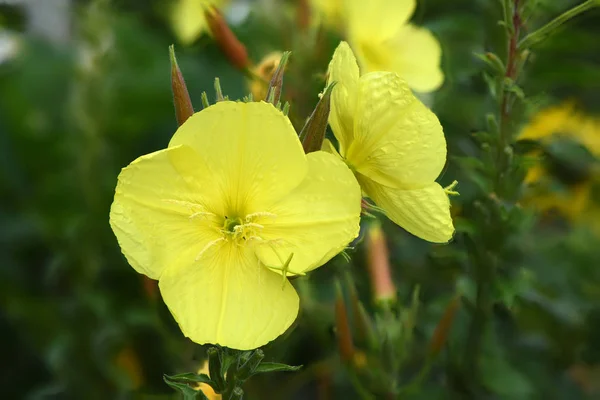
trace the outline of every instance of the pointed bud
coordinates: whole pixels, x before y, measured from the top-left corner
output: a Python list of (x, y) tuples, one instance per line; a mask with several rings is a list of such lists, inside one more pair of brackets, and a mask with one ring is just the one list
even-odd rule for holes
[(178, 126), (181, 126), (190, 116), (194, 114), (194, 110), (191, 101), (183, 76), (180, 70), (176, 59), (173, 44), (169, 48), (171, 67), (171, 82), (174, 104)]
[(312, 114), (304, 126), (300, 134), (300, 139), (306, 154), (321, 150), (325, 137), (330, 109), (330, 99), (332, 91), (336, 83), (332, 82), (325, 90)]
[(211, 379), (216, 383), (214, 388), (216, 393), (222, 393), (226, 387), (222, 372), (221, 373), (222, 361), (220, 351), (216, 347), (212, 347), (207, 350), (208, 360), (209, 375)]
[(351, 363), (355, 354), (355, 350), (353, 342), (342, 291), (340, 284), (336, 280), (335, 285), (336, 294), (335, 307), (335, 317), (336, 333), (338, 344), (339, 353), (343, 362), (347, 363)]
[(272, 104), (277, 105), (280, 101), (283, 85), (283, 79), (285, 71), (291, 52), (284, 52), (272, 77), (267, 91), (266, 101)]
[(267, 100), (267, 91), (271, 80), (279, 64), (282, 57), (282, 53), (277, 51), (268, 54), (261, 60), (259, 64), (252, 68), (251, 75), (249, 82), (249, 88), (254, 101)]
[(376, 303), (385, 302), (390, 302), (394, 303), (396, 300), (396, 289), (391, 276), (391, 270), (389, 262), (389, 253), (384, 233), (379, 223), (373, 223), (368, 227), (367, 236), (367, 251), (369, 272), (374, 299)]
[(227, 24), (223, 16), (216, 8), (210, 6), (205, 8), (204, 14), (209, 26), (210, 31), (216, 42), (222, 51), (231, 63), (232, 65), (241, 70), (246, 70), (250, 64), (246, 48), (238, 39)]
[(255, 370), (262, 361), (265, 355), (261, 349), (256, 349), (250, 356), (246, 362), (239, 368), (237, 375), (238, 378), (243, 381), (249, 378), (253, 374)]
[(445, 344), (448, 336), (451, 330), (456, 313), (460, 305), (460, 296), (455, 296), (447, 306), (439, 322), (435, 329), (429, 345), (429, 354), (434, 357), (441, 351)]

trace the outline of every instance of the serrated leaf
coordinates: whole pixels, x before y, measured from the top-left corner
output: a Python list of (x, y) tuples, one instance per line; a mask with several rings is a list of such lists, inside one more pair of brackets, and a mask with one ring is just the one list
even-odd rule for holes
[(280, 363), (268, 362), (263, 362), (257, 366), (254, 370), (254, 374), (263, 373), (276, 372), (287, 371), (291, 372), (300, 370), (302, 367), (302, 365), (298, 366), (292, 366)]

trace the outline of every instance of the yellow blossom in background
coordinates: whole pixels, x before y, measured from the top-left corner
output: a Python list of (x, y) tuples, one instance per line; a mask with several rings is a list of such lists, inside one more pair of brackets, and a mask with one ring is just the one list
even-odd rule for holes
[(298, 296), (285, 275), (302, 274), (325, 263), (358, 235), (360, 214), (360, 189), (347, 166), (331, 154), (317, 152), (306, 155), (288, 118), (269, 103), (243, 103), (223, 101), (194, 114), (175, 133), (167, 148), (138, 158), (121, 171), (110, 215), (110, 223), (126, 258), (135, 270), (157, 280), (163, 298), (184, 334), (196, 343), (211, 343), (242, 350), (257, 348), (281, 335), (294, 321), (298, 312)]
[(205, 15), (206, 8), (210, 6), (220, 8), (227, 4), (230, 0), (176, 0), (171, 9), (170, 14), (170, 21), (175, 34), (182, 43), (187, 45), (190, 44), (200, 37), (204, 32), (208, 32), (209, 27)]
[[(531, 155), (540, 157), (540, 162), (532, 166), (528, 169), (525, 181), (530, 187), (530, 191), (523, 202), (543, 211), (556, 210), (573, 222), (593, 223), (599, 219), (590, 216), (600, 214), (600, 207), (594, 203), (592, 196), (592, 186), (600, 177), (597, 170), (592, 169), (590, 176), (583, 180), (566, 186), (566, 190), (557, 191), (554, 186), (555, 179), (543, 164), (541, 151), (535, 151)], [(548, 108), (538, 112), (524, 128), (519, 135), (518, 140), (536, 140), (546, 147), (561, 138), (566, 138), (582, 145), (596, 158), (600, 158), (600, 120), (588, 116), (576, 110), (574, 104), (566, 103), (561, 105)], [(597, 227), (600, 232), (600, 226)]]
[(444, 81), (444, 77), (441, 67), (441, 48), (439, 42), (429, 30), (408, 23), (416, 7), (416, 0), (346, 0), (345, 5), (346, 35), (351, 46), (355, 53), (361, 68), (365, 72), (378, 71), (388, 71), (397, 73), (414, 90), (420, 92), (430, 92), (438, 89)]
[[(355, 57), (347, 43), (343, 42), (336, 49), (329, 67), (329, 83), (337, 82), (332, 94), (329, 122), (340, 146), (339, 154), (353, 171), (364, 192), (382, 208), (390, 219), (414, 235), (432, 242), (448, 242), (452, 237), (454, 229), (450, 214), (449, 189), (445, 189), (435, 182), (446, 162), (446, 144), (442, 128), (436, 116), (414, 96), (407, 84), (394, 72), (372, 72), (361, 76)], [(325, 142), (324, 147), (335, 153), (330, 142)]]
[(282, 56), (281, 52), (276, 51), (268, 54), (264, 57), (258, 65), (252, 68), (252, 71), (255, 76), (254, 78), (248, 81), (249, 89), (253, 96), (254, 100), (265, 100), (267, 95), (268, 86), (273, 74), (279, 65)]
[(344, 0), (310, 0), (310, 2), (312, 13), (312, 17), (315, 23), (318, 24), (322, 23), (335, 29), (342, 29), (344, 25)]

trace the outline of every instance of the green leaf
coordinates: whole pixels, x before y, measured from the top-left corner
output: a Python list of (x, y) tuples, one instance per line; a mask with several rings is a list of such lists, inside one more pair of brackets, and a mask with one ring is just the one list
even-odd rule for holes
[(303, 365), (297, 366), (292, 366), (280, 363), (268, 362), (263, 362), (256, 367), (253, 374), (264, 373), (274, 372), (287, 371), (297, 371), (301, 369)]
[(185, 383), (205, 383), (214, 386), (215, 384), (213, 380), (209, 376), (205, 374), (199, 374), (188, 372), (190, 373), (184, 373), (170, 376), (168, 375), (164, 375), (164, 379), (168, 379), (171, 381), (177, 381)]
[[(185, 383), (182, 383), (171, 380), (171, 377), (166, 375), (162, 375), (165, 382), (169, 386), (182, 394), (185, 400), (209, 400), (206, 396), (202, 391), (193, 389), (192, 387)], [(185, 373), (181, 375), (186, 375)]]

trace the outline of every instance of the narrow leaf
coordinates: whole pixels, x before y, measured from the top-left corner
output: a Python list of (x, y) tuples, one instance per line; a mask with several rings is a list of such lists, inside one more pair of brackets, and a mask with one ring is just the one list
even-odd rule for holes
[(303, 365), (297, 366), (292, 366), (280, 363), (268, 362), (263, 362), (254, 369), (254, 374), (263, 373), (275, 372), (288, 371), (292, 372), (293, 371), (297, 371), (301, 369)]

